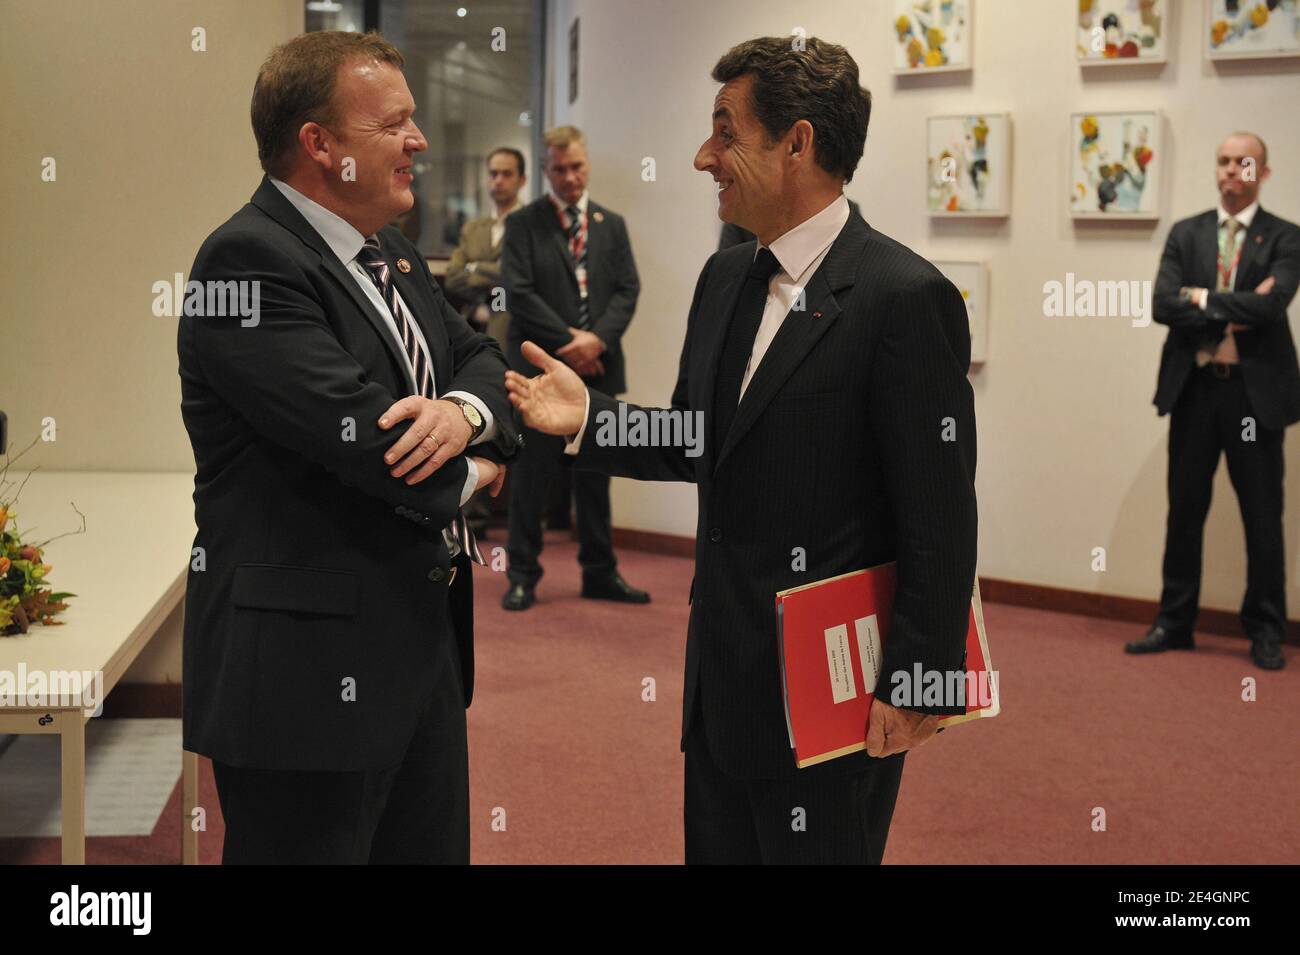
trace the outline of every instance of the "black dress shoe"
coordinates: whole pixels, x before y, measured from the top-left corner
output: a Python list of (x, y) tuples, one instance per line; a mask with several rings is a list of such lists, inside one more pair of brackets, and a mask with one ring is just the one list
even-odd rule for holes
[(631, 587), (619, 574), (615, 573), (611, 577), (597, 581), (590, 581), (584, 578), (581, 596), (590, 599), (599, 599), (630, 603), (644, 604), (650, 602), (650, 596), (647, 592)]
[(1267, 637), (1252, 641), (1251, 657), (1255, 664), (1263, 669), (1275, 670), (1285, 667), (1285, 659), (1281, 650), (1280, 640), (1274, 637)]
[(1194, 649), (1194, 642), (1191, 635), (1176, 635), (1160, 626), (1154, 626), (1143, 638), (1126, 644), (1124, 648), (1126, 653), (1134, 654), (1155, 653), (1173, 649)]
[(504, 609), (510, 611), (520, 611), (528, 609), (535, 601), (533, 588), (520, 583), (512, 583), (503, 597), (501, 604)]

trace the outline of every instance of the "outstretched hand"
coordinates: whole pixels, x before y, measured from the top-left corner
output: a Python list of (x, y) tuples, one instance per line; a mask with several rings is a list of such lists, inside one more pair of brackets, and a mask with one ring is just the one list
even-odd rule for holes
[(565, 436), (576, 434), (582, 426), (586, 408), (586, 388), (576, 371), (563, 362), (552, 357), (532, 341), (524, 341), (521, 348), (522, 357), (543, 370), (543, 374), (530, 378), (512, 371), (506, 371), (505, 382), (510, 402), (520, 411), (527, 426), (547, 434)]

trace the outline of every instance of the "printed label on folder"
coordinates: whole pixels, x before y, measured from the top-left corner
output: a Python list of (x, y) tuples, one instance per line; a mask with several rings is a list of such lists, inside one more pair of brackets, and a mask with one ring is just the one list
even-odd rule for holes
[(841, 624), (824, 630), (828, 666), (833, 700), (837, 704), (856, 698), (857, 694), (853, 672), (846, 625)]
[(855, 628), (864, 682), (869, 684), (869, 692), (874, 694), (881, 670), (882, 662), (882, 653), (880, 633), (876, 613), (855, 620)]

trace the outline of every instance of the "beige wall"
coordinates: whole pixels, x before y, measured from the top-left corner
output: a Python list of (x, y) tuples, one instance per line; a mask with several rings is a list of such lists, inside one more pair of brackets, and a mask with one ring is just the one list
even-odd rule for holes
[[(1045, 319), (1041, 287), (1069, 271), (1095, 280), (1152, 279), (1171, 223), (1214, 205), (1213, 150), (1221, 135), (1237, 127), (1255, 130), (1268, 140), (1275, 177), (1263, 188), (1263, 205), (1293, 221), (1300, 220), (1300, 133), (1293, 106), (1299, 62), (1210, 66), (1201, 55), (1199, 0), (1175, 3), (1170, 62), (1163, 69), (1082, 75), (1072, 56), (1075, 0), (976, 0), (973, 74), (897, 83), (890, 71), (891, 2), (830, 0), (793, 5), (772, 0), (711, 4), (680, 0), (645, 3), (556, 0), (548, 63), (552, 72), (547, 123), (575, 122), (589, 134), (593, 195), (628, 217), (644, 291), (628, 336), (630, 399), (663, 404), (670, 395), (693, 284), (719, 233), (713, 183), (690, 164), (707, 131), (715, 85), (707, 76), (718, 56), (734, 43), (758, 35), (788, 35), (796, 26), (849, 47), (875, 100), (866, 156), (848, 190), (872, 225), (931, 258), (984, 258), (992, 272), (988, 365), (973, 376), (979, 423), (980, 572), (989, 576), (1154, 600), (1160, 587), (1167, 423), (1151, 407), (1163, 327), (1134, 328), (1124, 319)], [(1068, 114), (1075, 109), (1154, 108), (1166, 115), (1167, 184), (1163, 218), (1153, 226), (1074, 228), (1064, 211)], [(1010, 111), (1013, 123), (1012, 216), (1004, 222), (931, 222), (922, 211), (925, 116), (966, 111)], [(1221, 467), (1207, 533), (1203, 602), (1208, 607), (1237, 608), (1244, 588), (1244, 543), (1234, 495)], [(616, 524), (682, 534), (694, 532), (695, 494), (691, 487), (618, 481), (613, 495)], [(1291, 433), (1287, 528), (1290, 616), (1300, 611), (1300, 470)], [(575, 14), (581, 18), (580, 98), (568, 105), (568, 29)], [(1107, 572), (1091, 570), (1091, 550), (1107, 547)], [(641, 159), (657, 160), (657, 182), (641, 181)]]
[[(11, 450), (25, 445), (40, 432), (42, 418), (54, 417), (56, 440), (33, 449), (23, 463), (50, 469), (191, 471), (193, 460), (180, 418), (174, 320), (152, 315), (152, 284), (188, 270), (203, 238), (248, 199), (261, 176), (247, 111), (256, 70), (273, 45), (302, 31), (301, 0), (116, 0), (112, 3), (71, 0), (43, 4), (5, 2), (0, 10), (0, 83), (6, 144), (0, 155), (0, 200), (6, 236), (0, 261), (4, 300), (0, 318), (0, 407), (10, 416)], [(174, 612), (125, 678), (129, 682), (180, 681), (180, 614)], [(206, 52), (191, 51), (191, 30), (206, 30)], [(42, 160), (56, 159), (57, 181), (41, 181)]]
[[(4, 3), (0, 36), (0, 86), (4, 91), (5, 148), (0, 153), (0, 203), (6, 226), (0, 272), (5, 292), (0, 339), (5, 379), (0, 405), (9, 415), (12, 446), (23, 446), (39, 433), (42, 418), (55, 418), (56, 440), (33, 451), (24, 462), (60, 469), (191, 470), (193, 461), (180, 418), (174, 319), (154, 317), (152, 283), (188, 271), (201, 240), (249, 199), (260, 175), (248, 112), (255, 72), (271, 47), (303, 29), (301, 0), (118, 0), (112, 3), (68, 0), (55, 3)], [(41, 181), (42, 159), (57, 161), (57, 182)], [(191, 52), (191, 30), (206, 30), (206, 52)]]

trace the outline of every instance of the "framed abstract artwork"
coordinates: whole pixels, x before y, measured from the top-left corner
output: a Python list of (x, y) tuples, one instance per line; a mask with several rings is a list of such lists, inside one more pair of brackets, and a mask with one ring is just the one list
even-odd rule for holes
[(987, 269), (984, 262), (971, 260), (932, 260), (932, 264), (958, 288), (966, 304), (971, 334), (971, 364), (983, 364), (987, 359), (988, 323), (988, 296)]
[(894, 74), (914, 74), (970, 70), (972, 65), (972, 14), (973, 0), (894, 0), (894, 19), (891, 31), (894, 44)]
[(981, 113), (960, 115), (932, 116), (927, 119), (927, 211), (933, 216), (999, 217), (1009, 215), (1010, 174), (1010, 119), (1006, 113)]
[(1161, 141), (1162, 117), (1158, 111), (1074, 113), (1070, 119), (1069, 212), (1075, 219), (1157, 219), (1160, 213), (1160, 189), (1165, 158)]
[(1082, 66), (1104, 66), (1143, 63), (1163, 63), (1167, 61), (1166, 41), (1173, 4), (1165, 0), (1079, 0), (1076, 30), (1076, 57)]
[(1207, 0), (1204, 30), (1207, 56), (1211, 59), (1235, 59), (1300, 57), (1300, 4), (1295, 0)]

